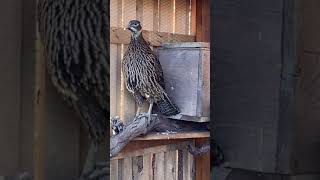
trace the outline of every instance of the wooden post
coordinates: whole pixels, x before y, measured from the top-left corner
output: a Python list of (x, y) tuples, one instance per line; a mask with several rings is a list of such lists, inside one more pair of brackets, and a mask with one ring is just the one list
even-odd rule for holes
[(210, 4), (211, 0), (197, 0), (196, 3), (196, 41), (206, 42), (210, 42)]

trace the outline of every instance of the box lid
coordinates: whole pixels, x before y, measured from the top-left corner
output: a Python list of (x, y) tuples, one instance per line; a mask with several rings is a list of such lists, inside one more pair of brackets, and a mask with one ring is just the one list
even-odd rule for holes
[(210, 48), (210, 43), (206, 42), (180, 42), (178, 43), (164, 43), (162, 44), (162, 48)]

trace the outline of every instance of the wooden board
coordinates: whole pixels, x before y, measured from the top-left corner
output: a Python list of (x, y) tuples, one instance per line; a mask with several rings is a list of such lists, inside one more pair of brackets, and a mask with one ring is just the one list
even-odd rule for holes
[[(159, 46), (163, 43), (166, 42), (194, 42), (195, 40), (195, 36), (180, 34), (175, 34), (162, 32), (144, 31), (143, 30), (143, 35), (145, 39), (149, 42), (151, 46)], [(110, 32), (110, 38), (111, 44), (129, 44), (131, 35), (129, 31), (127, 31), (122, 28), (111, 27)]]
[(184, 139), (190, 139), (205, 138), (210, 137), (210, 132), (180, 132), (178, 133), (159, 133), (149, 134), (145, 136), (136, 138), (135, 137), (134, 141), (148, 141), (153, 140), (151, 141), (158, 140), (167, 140)]

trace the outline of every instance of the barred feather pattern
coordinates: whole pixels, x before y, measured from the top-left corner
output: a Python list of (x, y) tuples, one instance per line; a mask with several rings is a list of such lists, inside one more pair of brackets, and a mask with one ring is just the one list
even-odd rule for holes
[(38, 28), (44, 47), (48, 73), (56, 89), (62, 94), (64, 98), (75, 110), (80, 115), (84, 125), (88, 128), (90, 137), (94, 142), (99, 143), (104, 137), (108, 129), (109, 105), (109, 35), (109, 0), (39, 0), (37, 9), (38, 17)]
[(122, 69), (124, 76), (126, 87), (130, 93), (134, 96), (137, 103), (140, 107), (145, 99), (149, 101), (157, 104), (159, 109), (161, 113), (167, 116), (177, 114), (180, 112), (179, 108), (172, 102), (165, 90), (165, 86), (162, 69), (161, 65), (157, 56), (153, 52), (143, 37), (142, 32), (140, 35), (131, 37), (131, 40), (123, 59), (122, 64)]

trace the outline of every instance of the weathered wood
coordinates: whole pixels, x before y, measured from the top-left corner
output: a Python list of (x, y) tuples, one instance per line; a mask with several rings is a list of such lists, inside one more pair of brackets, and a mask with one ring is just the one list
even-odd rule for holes
[[(149, 31), (144, 30), (143, 33), (144, 38), (149, 42), (151, 46), (160, 46), (162, 43), (167, 42), (194, 42), (195, 40), (195, 36), (179, 34), (175, 34), (163, 32), (159, 32)], [(131, 35), (129, 31), (124, 30), (123, 28), (111, 27), (110, 32), (110, 43), (113, 44), (129, 44)]]
[(191, 155), (187, 149), (184, 149), (183, 152), (183, 164), (185, 164), (185, 166), (183, 166), (183, 180), (193, 180), (194, 178), (194, 158), (192, 154)]
[[(208, 152), (204, 154), (201, 154), (201, 156), (197, 156), (195, 162), (195, 166), (196, 180), (210, 180), (210, 152)], [(197, 146), (201, 146), (204, 144), (202, 143), (207, 143), (209, 139), (197, 139), (195, 145)]]
[(164, 156), (164, 152), (160, 152), (160, 153), (155, 154), (155, 159), (154, 176), (154, 180), (166, 180), (165, 173), (164, 174), (165, 165)]
[[(170, 120), (159, 115), (152, 115), (150, 120), (149, 121), (146, 114), (140, 114), (140, 115), (136, 117), (132, 120), (127, 122), (122, 129), (124, 130), (120, 132), (121, 133), (115, 135), (110, 138), (110, 153), (111, 157), (115, 155), (121, 151), (129, 142), (135, 138), (140, 135), (144, 135), (153, 130), (160, 131), (172, 131), (176, 132), (188, 130), (191, 130), (195, 128), (201, 128), (201, 125), (197, 127), (196, 127), (194, 123), (187, 123), (180, 121), (178, 121)], [(120, 121), (119, 117), (115, 117), (110, 121), (112, 122), (116, 121)], [(113, 124), (112, 127), (114, 126)]]
[(116, 161), (110, 161), (110, 180), (119, 180), (118, 175), (118, 171), (119, 171), (118, 169), (119, 163), (116, 159)]
[(132, 157), (132, 180), (141, 180), (143, 175), (142, 173), (143, 167), (143, 156), (135, 156), (137, 157)]
[(165, 166), (165, 176), (167, 180), (177, 180), (177, 158), (176, 160), (177, 155), (177, 151), (175, 150), (173, 151), (171, 151), (165, 152), (164, 156)]
[(210, 107), (210, 56), (209, 43), (192, 42), (186, 43), (179, 42), (181, 43), (164, 43), (161, 48), (158, 49), (159, 60), (162, 66), (166, 87), (167, 93), (179, 108), (181, 113), (170, 118), (200, 122), (205, 122), (209, 121)]
[(124, 169), (123, 174), (123, 180), (132, 180), (132, 168), (133, 170), (132, 161), (132, 157), (126, 157), (125, 159), (124, 157), (123, 169), (124, 167), (123, 171)]
[(143, 157), (143, 170), (142, 174), (143, 172), (142, 180), (148, 180), (153, 179), (152, 176), (153, 178), (152, 171), (152, 160), (153, 154), (151, 153), (147, 153), (149, 154), (145, 154)]
[(210, 14), (211, 0), (197, 0), (196, 3), (196, 41), (206, 42), (210, 42)]
[(202, 131), (197, 131), (191, 132), (193, 131), (190, 131), (186, 132), (173, 132), (175, 133), (166, 132), (150, 133), (144, 136), (135, 138), (134, 140), (137, 141), (146, 141), (163, 140), (167, 140), (184, 139), (190, 139), (205, 138), (210, 137), (210, 133), (209, 131), (205, 131), (201, 132)]
[(124, 153), (121, 152), (117, 154), (117, 156), (112, 157), (111, 160), (124, 159), (122, 158), (130, 157), (143, 156), (141, 155), (152, 153), (158, 153), (172, 151), (180, 149), (187, 149), (188, 145), (192, 143), (192, 141), (184, 141), (179, 143), (166, 145), (157, 146), (149, 148), (139, 149)]

